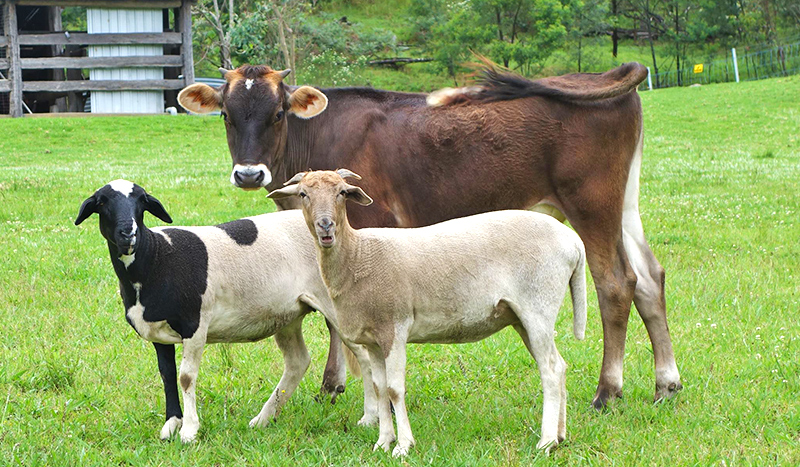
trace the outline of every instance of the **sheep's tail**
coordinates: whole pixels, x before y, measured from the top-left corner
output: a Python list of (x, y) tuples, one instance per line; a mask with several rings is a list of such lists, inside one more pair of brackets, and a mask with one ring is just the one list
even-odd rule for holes
[(342, 348), (345, 359), (346, 365), (353, 377), (358, 378), (362, 377), (361, 369), (357, 359), (354, 353), (342, 342)]
[(576, 339), (580, 340), (584, 340), (587, 320), (587, 299), (585, 269), (585, 249), (583, 243), (578, 241), (579, 251), (579, 259), (570, 279), (571, 298), (573, 306), (573, 332)]

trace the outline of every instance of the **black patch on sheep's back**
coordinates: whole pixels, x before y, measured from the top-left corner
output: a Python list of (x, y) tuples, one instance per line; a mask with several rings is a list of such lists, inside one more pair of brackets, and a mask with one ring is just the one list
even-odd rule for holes
[[(167, 321), (171, 328), (184, 339), (191, 338), (199, 327), (202, 296), (206, 291), (208, 275), (208, 253), (204, 243), (196, 234), (177, 228), (169, 228), (161, 230), (171, 239), (171, 244), (161, 235), (155, 234), (150, 236), (147, 255), (138, 251), (136, 261), (145, 262), (145, 257), (153, 259), (145, 264), (139, 264), (146, 273), (142, 279), (139, 299), (144, 308), (144, 320), (150, 322)], [(130, 282), (121, 283), (121, 292), (126, 310), (135, 304), (136, 293)]]
[(252, 245), (257, 240), (258, 234), (258, 230), (254, 222), (248, 219), (241, 219), (221, 224), (215, 226), (226, 232), (230, 238), (234, 240), (239, 245), (245, 246)]

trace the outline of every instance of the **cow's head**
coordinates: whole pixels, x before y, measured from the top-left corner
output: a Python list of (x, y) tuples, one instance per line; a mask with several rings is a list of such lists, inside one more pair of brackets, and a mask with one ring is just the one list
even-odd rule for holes
[(272, 180), (270, 170), (279, 158), (283, 157), (286, 147), (288, 126), (286, 115), (290, 114), (303, 119), (313, 118), (327, 108), (327, 97), (320, 91), (309, 86), (295, 88), (284, 85), (283, 80), (292, 70), (276, 71), (267, 66), (253, 66), (245, 65), (231, 71), (220, 69), (227, 82), (217, 90), (201, 82), (184, 88), (178, 96), (179, 103), (188, 111), (203, 114), (220, 110), (225, 123), (229, 148), (233, 163), (233, 169), (230, 180), (235, 186), (245, 189), (256, 189), (267, 186)]

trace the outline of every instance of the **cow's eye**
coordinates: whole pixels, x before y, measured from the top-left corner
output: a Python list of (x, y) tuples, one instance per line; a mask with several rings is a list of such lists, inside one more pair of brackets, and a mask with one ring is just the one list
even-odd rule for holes
[(345, 197), (347, 196), (347, 192), (344, 190), (343, 189), (340, 193), (340, 195), (344, 196)]
[(226, 112), (222, 111), (221, 112), (220, 114), (224, 121), (225, 119), (226, 123), (228, 120), (228, 116)]
[(300, 192), (299, 195), (301, 198), (305, 198), (307, 197), (306, 193), (302, 192)]
[(275, 120), (276, 122), (281, 121), (284, 115), (284, 111), (283, 110), (279, 110), (275, 116)]

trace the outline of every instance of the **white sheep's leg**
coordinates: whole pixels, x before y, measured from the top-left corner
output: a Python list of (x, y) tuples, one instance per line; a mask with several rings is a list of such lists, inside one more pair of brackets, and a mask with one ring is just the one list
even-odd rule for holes
[(566, 423), (565, 411), (566, 401), (561, 399), (565, 394), (566, 365), (556, 349), (552, 332), (547, 332), (533, 326), (525, 327), (518, 325), (514, 326), (538, 365), (543, 391), (543, 407), (541, 437), (536, 449), (544, 449), (548, 454), (560, 441), (559, 437), (565, 435)]
[(310, 358), (302, 334), (302, 321), (305, 316), (301, 316), (275, 334), (275, 340), (284, 357), (284, 369), (283, 374), (277, 386), (263, 407), (259, 414), (250, 421), (250, 427), (262, 427), (266, 426), (279, 415), (281, 408), (294, 392), (305, 373), (310, 363)]
[(356, 423), (360, 426), (372, 426), (378, 422), (378, 402), (370, 364), (369, 354), (364, 346), (354, 344), (348, 346), (358, 361), (362, 375), (363, 386), (364, 390), (364, 413), (361, 419)]
[(201, 325), (190, 339), (183, 339), (182, 359), (180, 367), (180, 371), (179, 382), (183, 392), (184, 412), (184, 416), (182, 426), (180, 430), (180, 435), (182, 443), (189, 443), (194, 441), (200, 426), (196, 403), (196, 383), (205, 343), (207, 330)]
[(382, 350), (376, 346), (371, 346), (368, 349), (373, 382), (378, 404), (379, 432), (379, 437), (372, 450), (382, 449), (388, 453), (392, 443), (396, 440), (393, 426), (391, 410), (387, 387), (385, 362)]
[(386, 374), (388, 394), (394, 408), (397, 425), (397, 444), (392, 452), (393, 457), (402, 457), (408, 454), (410, 447), (414, 445), (414, 440), (407, 413), (405, 402), (406, 353), (406, 337), (400, 333), (396, 333), (393, 346), (386, 359)]

